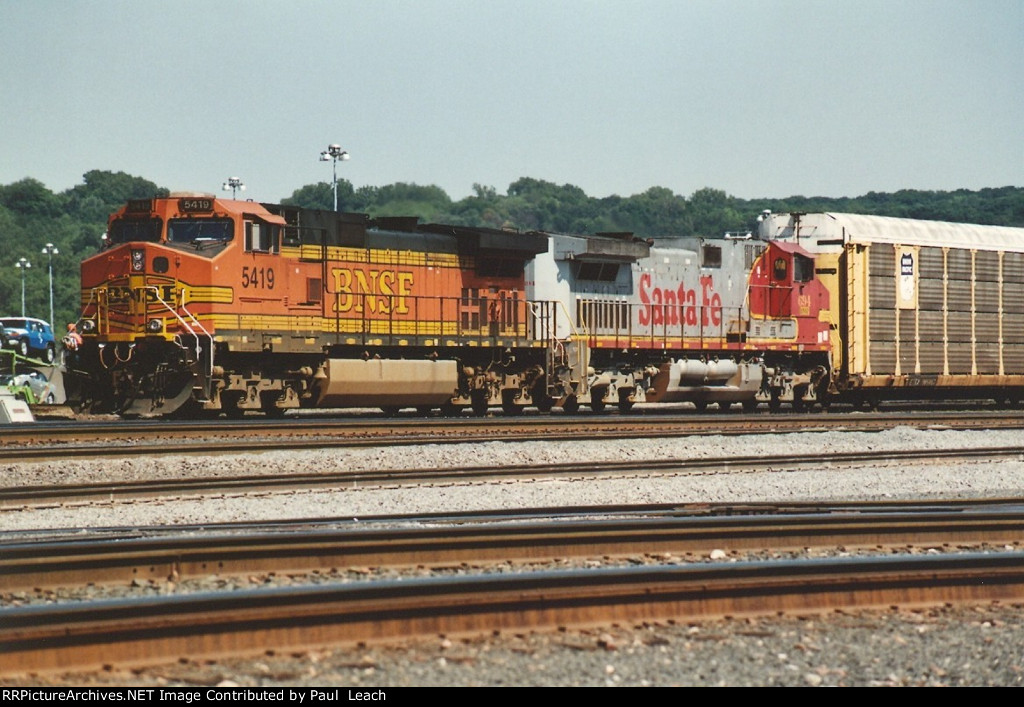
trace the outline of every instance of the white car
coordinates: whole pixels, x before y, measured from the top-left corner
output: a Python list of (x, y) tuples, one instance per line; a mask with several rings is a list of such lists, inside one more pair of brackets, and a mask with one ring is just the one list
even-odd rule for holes
[(0, 374), (0, 386), (5, 386), (17, 397), (30, 404), (40, 403), (49, 404), (55, 404), (54, 386), (42, 373), (33, 370), (26, 373), (12, 374)]

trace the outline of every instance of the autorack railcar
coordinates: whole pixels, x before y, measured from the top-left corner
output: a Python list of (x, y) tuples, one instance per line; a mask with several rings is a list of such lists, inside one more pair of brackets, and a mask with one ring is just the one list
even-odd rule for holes
[(1024, 399), (1024, 228), (1017, 228), (838, 213), (762, 213), (758, 236), (769, 241), (793, 243), (813, 254), (817, 275), (831, 295), (825, 312), (831, 332), (830, 394), (839, 399), (873, 407), (883, 400), (990, 399), (1014, 406)]

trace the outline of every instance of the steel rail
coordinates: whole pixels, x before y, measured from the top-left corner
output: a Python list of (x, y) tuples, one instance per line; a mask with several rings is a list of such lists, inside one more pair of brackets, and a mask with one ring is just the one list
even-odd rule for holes
[[(903, 414), (735, 415), (550, 416), (499, 418), (334, 419), (311, 416), (298, 416), (282, 420), (198, 420), (189, 422), (158, 420), (83, 421), (0, 426), (0, 460), (39, 459), (55, 453), (87, 454), (92, 448), (97, 456), (114, 452), (114, 448), (145, 448), (148, 440), (196, 445), (209, 440), (236, 440), (240, 449), (256, 438), (272, 438), (280, 441), (308, 439), (337, 446), (354, 446), (491, 441), (495, 439), (578, 439), (581, 426), (604, 438), (624, 439), (720, 434), (780, 433), (813, 430), (878, 431), (899, 425), (927, 429), (1024, 429), (1024, 416), (1018, 412), (906, 412)], [(74, 444), (80, 439), (88, 439), (90, 444)]]
[(731, 552), (804, 550), (810, 548), (954, 547), (983, 544), (1019, 546), (1024, 539), (1024, 500), (1007, 500), (1002, 507), (988, 502), (945, 507), (912, 505), (878, 510), (839, 505), (804, 513), (712, 516), (675, 510), (668, 516), (663, 508), (634, 509), (627, 518), (608, 518), (608, 509), (595, 509), (568, 519), (522, 521), (462, 523), (440, 520), (427, 527), (364, 527), (379, 520), (336, 522), (338, 528), (311, 527), (283, 532), (281, 528), (263, 523), (260, 531), (213, 532), (155, 537), (117, 536), (0, 543), (0, 583), (8, 592), (118, 583), (180, 581), (207, 576), (243, 576), (253, 573), (301, 574), (344, 571), (351, 568), (438, 567), (548, 562), (566, 558), (652, 557), (666, 554), (707, 556), (713, 548)]
[[(343, 489), (350, 486), (471, 482), (509, 478), (593, 477), (613, 475), (694, 474), (814, 468), (825, 470), (864, 464), (947, 462), (982, 459), (1024, 459), (1024, 447), (971, 448), (830, 453), (811, 457), (795, 457), (791, 455), (718, 457), (690, 459), (636, 460), (493, 467), (453, 467), (440, 469), (299, 473), (208, 478), (184, 478), (5, 488), (0, 489), (0, 511), (18, 509), (17, 503), (36, 505), (100, 499), (110, 500), (173, 494), (224, 493), (246, 493), (278, 489), (316, 488)], [(278, 443), (267, 443), (268, 451), (289, 448)], [(252, 441), (245, 450), (251, 453), (259, 451)], [(158, 452), (167, 454), (167, 446), (161, 446)]]
[(250, 655), (266, 649), (289, 650), (332, 645), (345, 646), (431, 636), (474, 636), (499, 632), (593, 626), (618, 622), (687, 621), (712, 617), (812, 613), (854, 608), (881, 608), (1024, 601), (1024, 553), (1010, 553), (731, 563), (528, 573), (377, 582), (329, 587), (296, 587), (97, 602), (19, 607), (3, 610), (0, 626), (0, 675), (9, 676), (153, 664), (186, 657), (190, 659)]

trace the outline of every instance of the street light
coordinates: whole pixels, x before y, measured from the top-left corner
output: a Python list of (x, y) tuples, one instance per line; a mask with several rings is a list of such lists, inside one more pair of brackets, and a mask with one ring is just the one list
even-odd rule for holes
[(236, 191), (238, 190), (245, 191), (246, 188), (239, 177), (229, 177), (222, 187), (224, 191), (231, 190), (232, 192), (232, 199), (235, 199)]
[(341, 148), (339, 144), (330, 144), (326, 150), (320, 153), (320, 161), (333, 161), (333, 180), (334, 212), (338, 209), (336, 164), (340, 160), (344, 161), (350, 159), (349, 153)]
[(59, 253), (58, 249), (51, 243), (47, 243), (41, 252), (48, 255), (49, 292), (50, 317), (49, 322), (54, 327), (54, 308), (53, 285), (53, 275), (52, 256)]
[(31, 263), (26, 258), (22, 257), (14, 265), (21, 270), (22, 288), (22, 301), (21, 316), (25, 317), (26, 315), (25, 280), (26, 270), (31, 267)]

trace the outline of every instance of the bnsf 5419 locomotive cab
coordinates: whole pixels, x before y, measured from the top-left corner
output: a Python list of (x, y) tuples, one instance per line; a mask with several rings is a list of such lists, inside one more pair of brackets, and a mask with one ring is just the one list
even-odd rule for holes
[[(181, 194), (165, 199), (134, 199), (110, 218), (103, 252), (82, 262), (83, 345), (76, 357), (70, 375), (91, 409), (143, 414), (156, 409), (175, 410), (198, 389), (200, 397), (208, 392), (214, 369), (215, 338), (218, 323), (214, 308), (235, 299), (230, 281), (238, 266), (233, 260), (243, 253), (275, 252), (285, 220), (254, 203), (218, 200), (208, 195)], [(273, 289), (274, 267), (245, 264), (244, 270)], [(100, 383), (88, 382), (85, 372), (101, 371), (106, 379)]]

